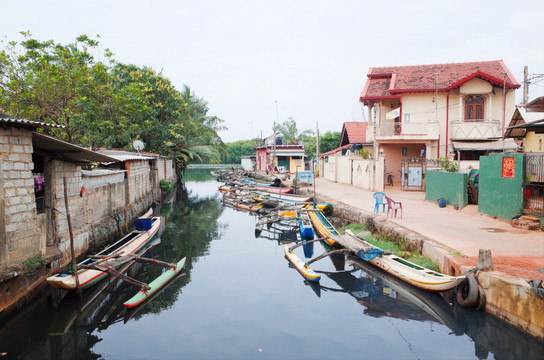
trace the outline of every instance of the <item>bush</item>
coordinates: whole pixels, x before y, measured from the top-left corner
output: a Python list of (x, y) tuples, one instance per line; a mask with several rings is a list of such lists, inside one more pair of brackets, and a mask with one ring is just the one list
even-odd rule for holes
[(160, 187), (163, 192), (169, 193), (173, 191), (174, 189), (173, 183), (165, 179), (161, 179), (160, 182)]
[(457, 172), (459, 169), (459, 165), (448, 157), (444, 157), (442, 158), (438, 158), (437, 161), (439, 164), (445, 171), (450, 172)]

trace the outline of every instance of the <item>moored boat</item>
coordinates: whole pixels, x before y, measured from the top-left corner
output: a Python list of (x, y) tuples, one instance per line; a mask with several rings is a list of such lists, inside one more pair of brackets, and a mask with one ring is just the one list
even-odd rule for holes
[(367, 261), (381, 269), (414, 286), (427, 291), (436, 292), (442, 292), (452, 290), (465, 280), (466, 276), (451, 276), (436, 272), (427, 268), (422, 267), (409, 261), (392, 254), (384, 254)]
[(339, 235), (339, 233), (336, 229), (330, 222), (322, 213), (322, 212), (314, 207), (312, 209), (308, 209), (308, 215), (315, 229), (320, 236), (323, 237), (328, 244), (333, 245), (337, 243), (330, 237), (332, 236)]
[(185, 257), (178, 262), (175, 267), (170, 268), (164, 272), (158, 277), (148, 284), (149, 288), (148, 290), (141, 290), (130, 299), (123, 303), (124, 306), (129, 308), (136, 307), (154, 294), (181, 272), (185, 265), (186, 259)]
[(298, 215), (299, 227), (301, 238), (305, 239), (309, 239), (313, 238), (314, 234), (313, 227), (309, 217), (307, 213), (305, 212), (300, 212)]
[[(115, 258), (126, 255), (139, 253), (158, 231), (160, 224), (160, 217), (147, 218), (137, 218), (145, 228), (141, 230), (135, 230), (125, 236), (113, 244), (107, 247), (98, 253), (96, 258), (90, 257), (78, 264), (77, 274), (80, 287), (83, 290), (90, 287), (104, 279), (108, 274), (107, 272), (92, 268), (93, 264), (100, 262), (101, 267), (117, 267), (122, 264), (115, 264)], [(60, 272), (47, 278), (47, 282), (53, 287), (66, 290), (76, 290), (76, 280), (73, 272)]]
[(285, 255), (288, 260), (307, 281), (316, 282), (320, 280), (321, 276), (304, 263), (293, 251), (289, 249), (289, 246), (293, 244), (291, 243), (284, 245), (284, 251)]

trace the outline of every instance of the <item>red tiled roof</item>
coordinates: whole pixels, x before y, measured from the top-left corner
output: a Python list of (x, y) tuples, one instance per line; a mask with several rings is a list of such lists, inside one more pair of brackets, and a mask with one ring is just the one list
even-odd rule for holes
[(367, 122), (344, 122), (341, 134), (340, 141), (340, 146), (348, 144), (352, 144), (359, 143), (363, 144), (366, 143), (366, 136)]
[(347, 144), (343, 146), (337, 148), (321, 154), (318, 155), (320, 156), (325, 156), (332, 155), (342, 150), (342, 149), (350, 147), (350, 144)]
[(515, 89), (521, 87), (502, 60), (491, 61), (441, 64), (404, 66), (384, 67), (369, 68), (368, 78), (360, 97), (361, 101), (375, 100), (394, 97), (399, 97), (403, 93), (423, 92), (446, 91), (456, 88), (475, 78), (479, 78), (489, 82), (494, 85), (500, 87), (504, 86), (508, 89)]

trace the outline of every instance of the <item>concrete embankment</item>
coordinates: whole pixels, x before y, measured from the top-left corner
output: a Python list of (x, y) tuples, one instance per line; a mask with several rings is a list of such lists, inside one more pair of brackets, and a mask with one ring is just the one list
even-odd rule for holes
[[(385, 213), (375, 213), (372, 192), (347, 185), (339, 184), (318, 178), (316, 184), (316, 193), (318, 202), (331, 202), (334, 206), (334, 215), (350, 222), (366, 224), (372, 230), (386, 236), (392, 240), (404, 242), (438, 264), (441, 272), (450, 275), (470, 273), (476, 277), (480, 290), (485, 293), (486, 302), (485, 311), (496, 316), (539, 339), (544, 340), (544, 299), (539, 297), (536, 291), (527, 280), (544, 278), (542, 270), (544, 263), (544, 234), (540, 231), (530, 231), (515, 229), (506, 221), (479, 214), (475, 206), (462, 211), (451, 208), (443, 209), (431, 202), (424, 200), (424, 193), (405, 192), (386, 188), (388, 195), (403, 204), (403, 214), (393, 218)], [(478, 257), (480, 249), (486, 249), (491, 253), (494, 270), (482, 271), (478, 269)], [(308, 186), (303, 191), (313, 193), (314, 189)]]

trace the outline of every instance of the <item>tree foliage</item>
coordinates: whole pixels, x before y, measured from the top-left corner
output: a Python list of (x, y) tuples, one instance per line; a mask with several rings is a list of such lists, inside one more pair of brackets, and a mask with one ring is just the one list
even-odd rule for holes
[[(141, 139), (146, 145), (146, 150), (175, 158), (181, 170), (190, 162), (205, 162), (218, 163), (226, 153), (226, 148), (218, 135), (219, 130), (226, 130), (220, 118), (208, 115), (208, 105), (205, 100), (196, 96), (187, 85), (179, 92), (166, 77), (150, 68), (117, 63), (109, 50), (100, 51), (98, 40), (83, 35), (78, 37), (75, 42), (67, 45), (57, 44), (53, 40), (41, 41), (32, 38), (30, 33), (22, 32), (24, 40), (19, 43), (12, 41), (4, 44), (4, 49), (0, 51), (0, 108), (13, 117), (61, 125), (65, 128), (47, 130), (51, 135), (83, 146), (100, 147), (129, 148), (134, 140)], [(102, 60), (96, 61), (95, 54)]]
[(242, 140), (229, 143), (226, 143), (226, 155), (222, 157), (222, 163), (229, 164), (241, 164), (241, 158), (245, 156), (251, 156), (255, 155), (255, 149), (259, 144), (261, 140), (258, 138), (251, 140)]
[(299, 132), (297, 126), (296, 122), (291, 116), (286, 121), (280, 124), (275, 124), (273, 130), (278, 136), (282, 138), (283, 144), (297, 144), (302, 141), (303, 137), (310, 136), (314, 134), (312, 130), (306, 130), (302, 132)]

